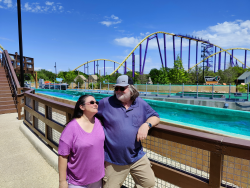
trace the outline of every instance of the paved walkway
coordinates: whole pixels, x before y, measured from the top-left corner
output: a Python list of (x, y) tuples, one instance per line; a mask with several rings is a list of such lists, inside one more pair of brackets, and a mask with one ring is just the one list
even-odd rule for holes
[(20, 124), (23, 122), (17, 119), (17, 113), (12, 113), (10, 114), (6, 114), (0, 115), (0, 154), (1, 158), (0, 163), (0, 187), (3, 188), (58, 188), (58, 174), (45, 160), (33, 146), (29, 141), (23, 134), (19, 129)]

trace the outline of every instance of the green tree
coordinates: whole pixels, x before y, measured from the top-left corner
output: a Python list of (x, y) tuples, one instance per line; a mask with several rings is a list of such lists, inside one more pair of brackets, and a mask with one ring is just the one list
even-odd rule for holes
[(182, 61), (179, 56), (178, 54), (176, 61), (175, 59), (174, 64), (174, 68), (170, 70), (170, 74), (169, 76), (171, 83), (186, 83), (188, 80), (188, 74), (184, 69), (182, 62)]
[(79, 77), (78, 77), (75, 82), (75, 83), (78, 87), (78, 82), (79, 84), (79, 88), (81, 88), (84, 83), (84, 81)]
[(155, 68), (153, 69), (151, 69), (149, 75), (150, 76), (153, 83), (156, 84), (166, 84), (170, 83), (169, 76), (168, 78), (169, 72), (170, 69), (166, 68), (162, 68), (159, 70)]

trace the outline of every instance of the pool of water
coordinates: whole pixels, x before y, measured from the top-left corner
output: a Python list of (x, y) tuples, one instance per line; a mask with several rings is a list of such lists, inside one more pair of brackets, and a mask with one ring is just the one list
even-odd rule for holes
[[(159, 101), (147, 99), (144, 99), (152, 108), (158, 112), (160, 116), (162, 121), (164, 121), (182, 125), (194, 128), (231, 136), (238, 137), (246, 139), (250, 139), (250, 112), (218, 108), (185, 104), (175, 103), (163, 101)], [(74, 101), (77, 101), (80, 96), (85, 94), (89, 94), (93, 95), (98, 100), (113, 95), (111, 94), (100, 94), (83, 92), (73, 91), (44, 90), (36, 89), (36, 92), (39, 93), (57, 97)]]

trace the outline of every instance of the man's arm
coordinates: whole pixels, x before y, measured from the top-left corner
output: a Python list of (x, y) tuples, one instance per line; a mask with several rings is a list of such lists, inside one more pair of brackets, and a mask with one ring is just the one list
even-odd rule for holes
[[(141, 141), (145, 139), (146, 139), (147, 135), (148, 135), (148, 131), (150, 128), (148, 124), (149, 122), (152, 126), (152, 127), (157, 126), (155, 125), (159, 124), (160, 120), (160, 118), (156, 116), (151, 116), (153, 117), (149, 117), (146, 122), (141, 125), (138, 131), (137, 135), (137, 139), (138, 143), (141, 139)], [(147, 121), (148, 123), (146, 123)]]

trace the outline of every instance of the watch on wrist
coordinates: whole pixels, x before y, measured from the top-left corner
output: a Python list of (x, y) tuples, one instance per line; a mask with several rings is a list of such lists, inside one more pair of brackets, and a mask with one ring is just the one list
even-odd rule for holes
[(152, 126), (152, 124), (148, 122), (146, 122), (148, 125), (150, 129)]

